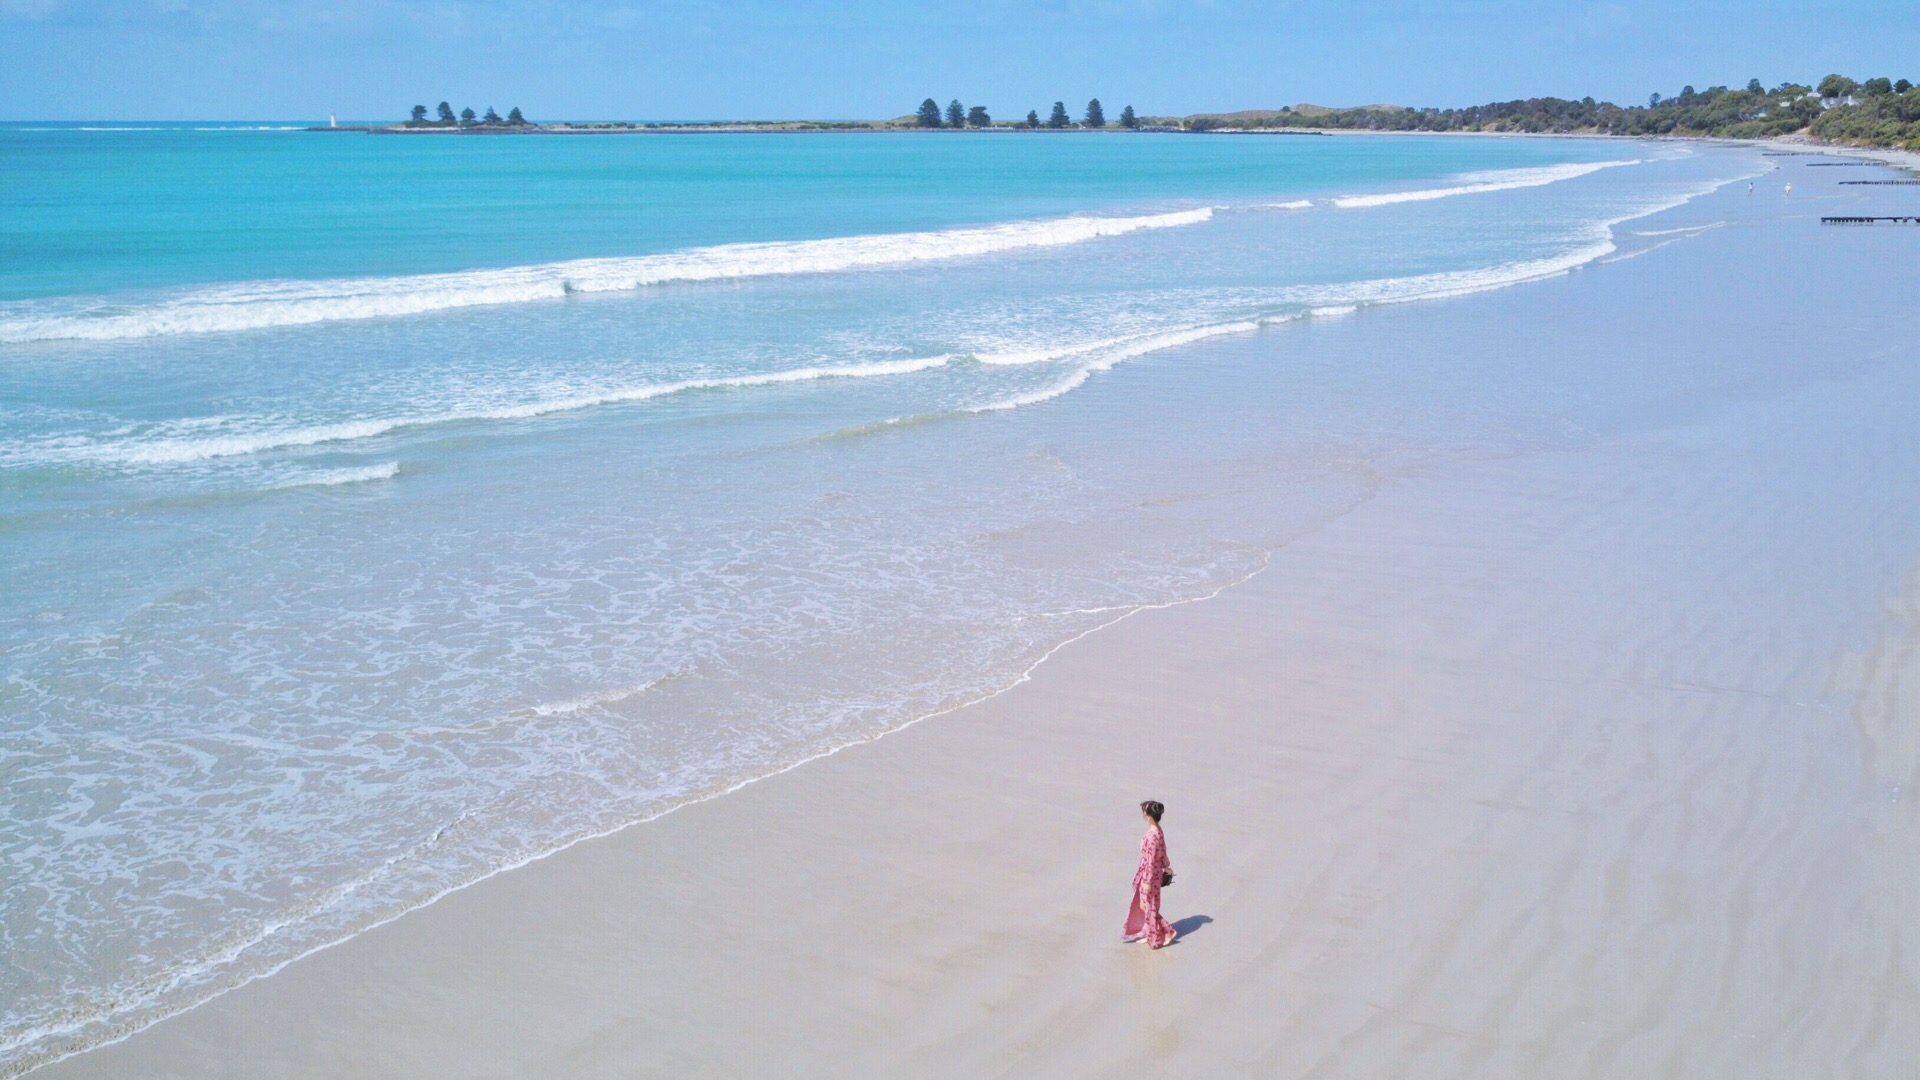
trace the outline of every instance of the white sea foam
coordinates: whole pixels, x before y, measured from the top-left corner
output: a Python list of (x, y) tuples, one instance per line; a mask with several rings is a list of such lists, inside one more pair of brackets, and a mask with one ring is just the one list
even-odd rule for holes
[(571, 714), (589, 708), (616, 703), (643, 693), (659, 683), (659, 678), (638, 684), (586, 695), (573, 699), (536, 705), (529, 710), (534, 716), (547, 717)]
[(419, 737), (455, 734), (470, 734), (533, 718), (547, 718), (570, 715), (595, 707), (613, 704), (638, 696), (654, 688), (671, 676), (664, 676), (635, 684), (608, 689), (557, 701), (545, 702), (463, 723), (419, 725), (405, 729), (404, 734), (410, 737)]
[(1213, 208), (1126, 217), (1081, 216), (937, 231), (853, 236), (805, 241), (732, 244), (636, 257), (589, 259), (498, 269), (397, 277), (255, 282), (199, 288), (152, 301), (119, 304), (96, 298), (22, 301), (0, 304), (0, 344), (65, 339), (105, 340), (252, 329), (415, 314), (459, 308), (562, 298), (570, 294), (621, 291), (652, 285), (841, 271), (984, 255), (1022, 248), (1066, 245), (1148, 229), (1185, 226), (1210, 220)]
[(1133, 335), (1065, 345), (1034, 349), (976, 353), (973, 357), (979, 363), (994, 366), (1014, 366), (1049, 362), (1122, 344), (1135, 339), (1139, 335)]
[[(168, 465), (371, 438), (405, 429), (452, 423), (525, 419), (611, 404), (632, 403), (690, 391), (771, 385), (837, 378), (862, 378), (908, 374), (944, 366), (952, 360), (951, 354), (931, 357), (848, 365), (810, 367), (780, 371), (611, 388), (604, 391), (477, 408), (272, 429), (218, 436), (153, 438), (77, 446), (65, 445), (39, 455), (43, 459), (85, 460), (126, 465)], [(357, 475), (333, 483), (385, 477)]]
[[(181, 959), (174, 967), (156, 976), (91, 996), (87, 1005), (41, 1023), (16, 1029), (0, 1039), (0, 1061), (19, 1048), (113, 1022), (113, 1018), (137, 1013), (167, 999), (171, 994), (205, 982), (289, 928), (297, 927), (323, 913), (342, 907), (353, 895), (438, 845), (448, 831), (462, 823), (456, 818), (408, 850), (388, 856), (362, 873), (332, 887), (278, 915), (212, 940), (197, 955)], [(146, 1025), (127, 1026), (100, 1041), (110, 1042)], [(279, 971), (284, 962), (266, 974)]]
[(1645, 237), (1666, 236), (1680, 234), (1695, 234), (1726, 225), (1726, 221), (1716, 221), (1707, 224), (1655, 230), (1636, 230), (1633, 235)]
[(1460, 195), (1477, 194), (1545, 185), (1586, 175), (1606, 168), (1640, 164), (1639, 159), (1588, 163), (1574, 163), (1541, 167), (1489, 171), (1464, 174), (1456, 179), (1464, 182), (1449, 187), (1337, 197), (1331, 201), (1339, 208), (1359, 208), (1438, 199)]
[[(405, 429), (453, 423), (525, 419), (605, 405), (631, 403), (684, 392), (840, 378), (857, 378), (906, 374), (948, 365), (958, 353), (929, 357), (658, 383), (500, 405), (226, 434), (196, 434), (51, 444), (9, 455), (13, 464), (27, 460), (84, 461), (137, 466), (168, 465), (366, 439)], [(1257, 318), (1258, 322), (1213, 324), (1052, 346), (972, 353), (972, 360), (993, 367), (1055, 362), (1082, 356), (1092, 357), (1053, 385), (966, 409), (971, 413), (1009, 409), (1057, 398), (1123, 360), (1220, 333), (1239, 332), (1261, 323), (1307, 316), (1326, 318), (1351, 314), (1359, 306), (1458, 296), (1559, 274), (1615, 253), (1611, 227), (1685, 202), (1733, 180), (1721, 180), (1595, 226), (1595, 241), (1557, 256), (1496, 266), (1415, 276), (1283, 288), (1268, 294), (1274, 303), (1306, 305), (1306, 311)]]
[[(968, 408), (967, 412), (979, 413), (1009, 410), (1054, 399), (1077, 388), (1095, 373), (1107, 370), (1124, 361), (1167, 349), (1221, 335), (1243, 333), (1258, 329), (1258, 321), (1237, 321), (1229, 323), (1192, 327), (1170, 332), (1148, 335), (1121, 341), (1114, 347), (1101, 350), (1095, 360), (1078, 368), (1061, 380), (1050, 386), (997, 401)], [(1089, 346), (1085, 352), (1100, 346)]]
[(1563, 274), (1615, 251), (1610, 237), (1554, 257), (1476, 269), (1276, 290), (1276, 301), (1313, 304), (1304, 312), (1199, 326), (1054, 350), (1050, 356), (1037, 352), (1023, 355), (1051, 358), (1090, 353), (1095, 357), (1052, 385), (964, 410), (977, 413), (1014, 409), (1053, 400), (1078, 388), (1092, 376), (1130, 359), (1218, 336), (1241, 333), (1307, 316), (1316, 319), (1339, 318), (1355, 313), (1363, 306), (1460, 296)]
[[(851, 365), (816, 366), (765, 373), (674, 381), (483, 408), (287, 428), (243, 434), (161, 438), (63, 448), (62, 457), (130, 465), (166, 465), (366, 439), (406, 429), (452, 423), (525, 419), (605, 405), (631, 403), (697, 390), (740, 388), (839, 378), (864, 378), (909, 374), (949, 365), (956, 354)], [(1079, 387), (1092, 375), (1127, 360), (1218, 335), (1245, 332), (1260, 325), (1309, 316), (1322, 319), (1348, 316), (1363, 306), (1464, 295), (1560, 274), (1613, 253), (1616, 247), (1608, 238), (1554, 257), (1476, 269), (1282, 289), (1273, 294), (1276, 301), (1312, 305), (1304, 312), (1025, 350), (977, 353), (972, 358), (983, 365), (1006, 366), (1054, 362), (1082, 356), (1092, 357), (1053, 385), (965, 410), (979, 412), (1006, 410), (1054, 399)], [(308, 483), (344, 483), (391, 477), (372, 475), (380, 466), (365, 470), (339, 470), (337, 479), (312, 480)]]
[(1290, 201), (1262, 204), (1262, 208), (1283, 209), (1302, 209), (1309, 208), (1314, 204), (1309, 198)]
[(277, 489), (284, 489), (313, 486), (334, 486), (392, 479), (399, 472), (399, 461), (394, 461), (370, 466), (316, 471), (298, 476), (272, 486)]

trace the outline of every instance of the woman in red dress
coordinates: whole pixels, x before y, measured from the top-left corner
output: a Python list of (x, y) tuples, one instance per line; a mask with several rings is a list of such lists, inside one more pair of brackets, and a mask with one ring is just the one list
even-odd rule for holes
[(1157, 949), (1171, 943), (1178, 933), (1160, 914), (1160, 894), (1163, 882), (1171, 883), (1172, 870), (1160, 824), (1165, 809), (1160, 802), (1149, 800), (1139, 804), (1149, 827), (1141, 842), (1141, 860), (1133, 880), (1133, 898), (1122, 938), (1127, 941), (1145, 940), (1151, 948)]

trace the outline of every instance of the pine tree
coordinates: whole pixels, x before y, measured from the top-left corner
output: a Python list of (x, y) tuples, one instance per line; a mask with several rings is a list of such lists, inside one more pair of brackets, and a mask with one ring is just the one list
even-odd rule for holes
[(411, 111), (411, 123), (425, 123), (428, 112), (427, 107), (423, 105), (415, 105)]
[(946, 112), (946, 122), (948, 127), (958, 129), (965, 126), (965, 111), (962, 105), (957, 99), (953, 99), (948, 106)]
[(1056, 101), (1053, 106), (1050, 117), (1047, 122), (1047, 127), (1055, 129), (1063, 129), (1070, 126), (1070, 120), (1062, 102)]
[(460, 115), (460, 120), (463, 125), (472, 125), (476, 118), (476, 113), (469, 107), (463, 109)]
[(1026, 126), (1030, 129), (1037, 129), (1041, 123), (1036, 111), (1030, 110), (1026, 118)]
[(515, 106), (510, 111), (507, 118), (507, 123), (513, 125), (525, 125), (526, 121), (519, 107)]
[(455, 123), (455, 116), (448, 102), (443, 101), (437, 106), (438, 122), (443, 125), (451, 125)]
[(932, 98), (926, 98), (920, 106), (916, 116), (917, 125), (924, 128), (938, 128), (942, 126), (940, 108)]
[(991, 127), (992, 121), (987, 109), (983, 106), (977, 105), (969, 109), (966, 119), (968, 126), (975, 128)]
[(1134, 129), (1139, 128), (1139, 121), (1132, 106), (1127, 104), (1123, 109), (1119, 122), (1123, 128)]
[(1106, 124), (1101, 104), (1098, 99), (1094, 98), (1089, 101), (1085, 115), (1084, 126), (1091, 128), (1103, 128)]
[(489, 106), (483, 118), (484, 122), (491, 125), (496, 125), (501, 123), (502, 119), (492, 106)]

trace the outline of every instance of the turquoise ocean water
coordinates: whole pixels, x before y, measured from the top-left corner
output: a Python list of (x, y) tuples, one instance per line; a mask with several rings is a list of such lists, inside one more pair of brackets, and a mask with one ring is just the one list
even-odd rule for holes
[(1751, 156), (1666, 144), (1574, 140), (1005, 134), (452, 138), (309, 134), (278, 125), (20, 125), (0, 126), (0, 800), (0, 1072), (113, 1037), (499, 870), (1005, 688), (1059, 644), (1140, 606), (1199, 597), (1256, 571), (1276, 536), (1364, 496), (1365, 481), (1339, 469), (1341, 446), (1395, 435), (1247, 409), (1227, 368), (1194, 359), (1234, 341), (1265, 371), (1285, 367), (1289, 332), (1360, 308), (1458, 295), (1572, 270), (1629, 243), (1618, 227), (1755, 172)]

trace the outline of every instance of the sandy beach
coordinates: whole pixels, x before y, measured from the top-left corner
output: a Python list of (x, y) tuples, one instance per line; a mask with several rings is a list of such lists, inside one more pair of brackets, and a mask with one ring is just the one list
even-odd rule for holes
[[(1453, 407), (1421, 454), (1324, 454), (1370, 495), (1301, 525), (1279, 498), (1247, 538), (1268, 548), (1264, 569), (1210, 598), (1136, 613), (1069, 643), (1000, 695), (489, 879), (119, 1041), (36, 1072), (50, 1077), (671, 1076), (1898, 1077), (1920, 1070), (1920, 474), (1920, 310), (1912, 303), (1920, 230), (1822, 228), (1828, 206), (1911, 204), (1910, 188), (1837, 188), (1838, 172), (1790, 163), (1748, 198), (1741, 183), (1635, 228), (1688, 230), (1561, 278), (1199, 344), (1179, 354), (1217, 374), (1279, 355), (1306, 370), (1397, 364), (1411, 387), (1380, 423), (1418, 415), (1422, 384), (1447, 387)], [(1182, 938), (1158, 953), (1118, 941), (1145, 797), (1162, 800), (1176, 881), (1164, 902)]]

